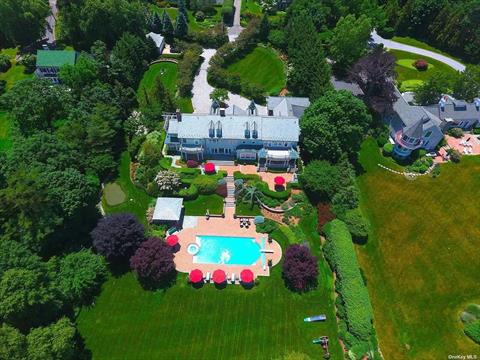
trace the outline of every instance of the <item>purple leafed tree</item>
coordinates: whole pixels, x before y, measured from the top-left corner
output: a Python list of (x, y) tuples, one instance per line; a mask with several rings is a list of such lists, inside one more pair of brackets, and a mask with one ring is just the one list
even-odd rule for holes
[(296, 244), (288, 247), (285, 253), (285, 258), (284, 260), (282, 274), (287, 286), (291, 289), (297, 291), (306, 291), (317, 286), (318, 267), (317, 262), (317, 258), (311, 254), (309, 249), (305, 246)]
[(145, 231), (143, 225), (138, 222), (135, 216), (131, 214), (116, 214), (104, 218), (99, 221), (96, 227), (91, 233), (95, 249), (109, 260), (113, 260), (128, 259), (145, 239)]
[(175, 278), (175, 269), (174, 258), (172, 250), (164, 241), (158, 238), (152, 237), (142, 243), (130, 260), (130, 266), (132, 270), (136, 272), (141, 282), (148, 285), (155, 286), (167, 285)]
[(382, 48), (377, 48), (370, 54), (360, 59), (352, 68), (350, 72), (350, 76), (351, 80), (357, 83), (365, 95), (365, 101), (370, 108), (382, 115), (392, 110), (393, 104), (397, 98), (393, 82), (395, 75), (395, 57), (387, 52)]

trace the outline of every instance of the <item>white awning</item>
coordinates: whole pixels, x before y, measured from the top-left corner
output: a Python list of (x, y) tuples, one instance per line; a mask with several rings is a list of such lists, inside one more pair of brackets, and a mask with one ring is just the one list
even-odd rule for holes
[(282, 160), (289, 160), (290, 158), (290, 151), (288, 150), (267, 150), (267, 158), (271, 159)]
[(176, 221), (180, 220), (182, 208), (183, 208), (183, 198), (162, 197), (157, 199), (152, 220), (163, 221)]

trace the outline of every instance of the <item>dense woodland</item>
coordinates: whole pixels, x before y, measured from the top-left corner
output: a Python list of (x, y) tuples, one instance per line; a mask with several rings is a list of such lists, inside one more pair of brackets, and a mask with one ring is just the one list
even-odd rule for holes
[[(359, 281), (352, 286), (347, 279), (360, 280), (356, 259), (351, 258), (351, 238), (364, 240), (368, 232), (368, 223), (359, 209), (359, 191), (355, 181), (358, 150), (366, 136), (384, 134), (386, 129), (378, 124), (379, 116), (389, 110), (395, 100), (393, 84), (387, 80), (394, 75), (394, 58), (382, 49), (369, 49), (368, 42), (371, 30), (377, 27), (382, 35), (410, 35), (476, 64), (480, 59), (480, 0), (449, 1), (401, 0), (294, 0), (280, 20), (270, 20), (267, 15), (253, 19), (235, 42), (228, 44), (223, 23), (208, 32), (190, 33), (185, 8), (207, 10), (195, 2), (178, 2), (179, 13), (174, 25), (165, 11), (162, 16), (149, 12), (146, 1), (110, 0), (58, 0), (61, 17), (61, 42), (82, 51), (76, 66), (63, 66), (60, 75), (62, 85), (52, 87), (46, 80), (29, 79), (18, 82), (0, 98), (0, 108), (8, 113), (13, 123), (13, 151), (0, 152), (0, 345), (0, 359), (71, 359), (89, 357), (75, 328), (75, 315), (80, 307), (91, 304), (108, 275), (108, 266), (127, 258), (139, 277), (149, 273), (147, 258), (168, 257), (170, 253), (161, 245), (147, 237), (142, 226), (129, 216), (102, 220), (98, 208), (102, 183), (115, 177), (120, 153), (126, 149), (135, 154), (141, 141), (132, 128), (140, 125), (150, 132), (158, 130), (162, 111), (175, 111), (176, 105), (160, 81), (144, 103), (137, 104), (136, 89), (149, 63), (157, 56), (154, 44), (144, 38), (145, 31), (161, 31), (171, 44), (184, 52), (179, 68), (179, 94), (189, 96), (193, 76), (200, 65), (201, 43), (220, 48), (210, 64), (209, 81), (219, 87), (233, 90), (262, 102), (264, 95), (258, 89), (226, 75), (225, 67), (261, 43), (267, 43), (287, 56), (290, 69), (286, 86), (292, 95), (309, 97), (312, 103), (300, 123), (302, 134), (302, 156), (306, 164), (298, 181), (313, 202), (326, 203), (338, 220), (327, 229), (328, 240), (340, 238), (338, 249), (331, 245), (326, 249), (328, 260), (339, 275), (337, 291), (348, 288), (338, 300), (341, 336), (347, 347), (361, 355), (375, 350), (376, 342), (372, 311), (365, 285)], [(19, 1), (1, 0), (0, 5), (0, 46), (30, 46), (43, 35), (48, 8), (48, 0)], [(468, 99), (478, 94), (480, 71), (473, 69), (453, 80), (435, 79), (419, 91), (418, 102), (431, 103), (447, 88)], [(347, 77), (358, 83), (366, 95), (363, 101), (344, 91), (333, 91), (330, 80), (332, 74)], [(171, 257), (157, 273), (157, 281), (171, 280), (173, 270)], [(133, 233), (127, 247), (114, 227)], [(130, 117), (134, 110), (140, 111), (141, 117)], [(232, 14), (226, 9), (224, 21)], [(54, 337), (55, 347), (48, 346)]]

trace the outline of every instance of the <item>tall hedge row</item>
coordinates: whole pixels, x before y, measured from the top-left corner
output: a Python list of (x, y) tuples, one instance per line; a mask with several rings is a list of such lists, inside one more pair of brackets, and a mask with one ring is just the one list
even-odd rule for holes
[(325, 225), (324, 230), (327, 238), (327, 242), (323, 249), (326, 258), (333, 270), (337, 274), (336, 289), (343, 303), (344, 307), (343, 315), (350, 333), (359, 340), (364, 341), (368, 340), (373, 333), (373, 312), (368, 293), (360, 272), (352, 239), (346, 224), (339, 220), (334, 220)]

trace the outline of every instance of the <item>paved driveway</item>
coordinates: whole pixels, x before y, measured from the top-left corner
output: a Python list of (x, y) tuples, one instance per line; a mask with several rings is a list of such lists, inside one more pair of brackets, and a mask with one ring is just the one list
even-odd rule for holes
[(386, 48), (395, 50), (399, 50), (409, 52), (428, 57), (435, 59), (449, 66), (458, 71), (464, 72), (465, 66), (461, 63), (448, 57), (431, 51), (408, 45), (407, 45), (383, 38), (374, 31), (373, 31), (371, 35), (374, 42), (378, 44), (383, 44)]

